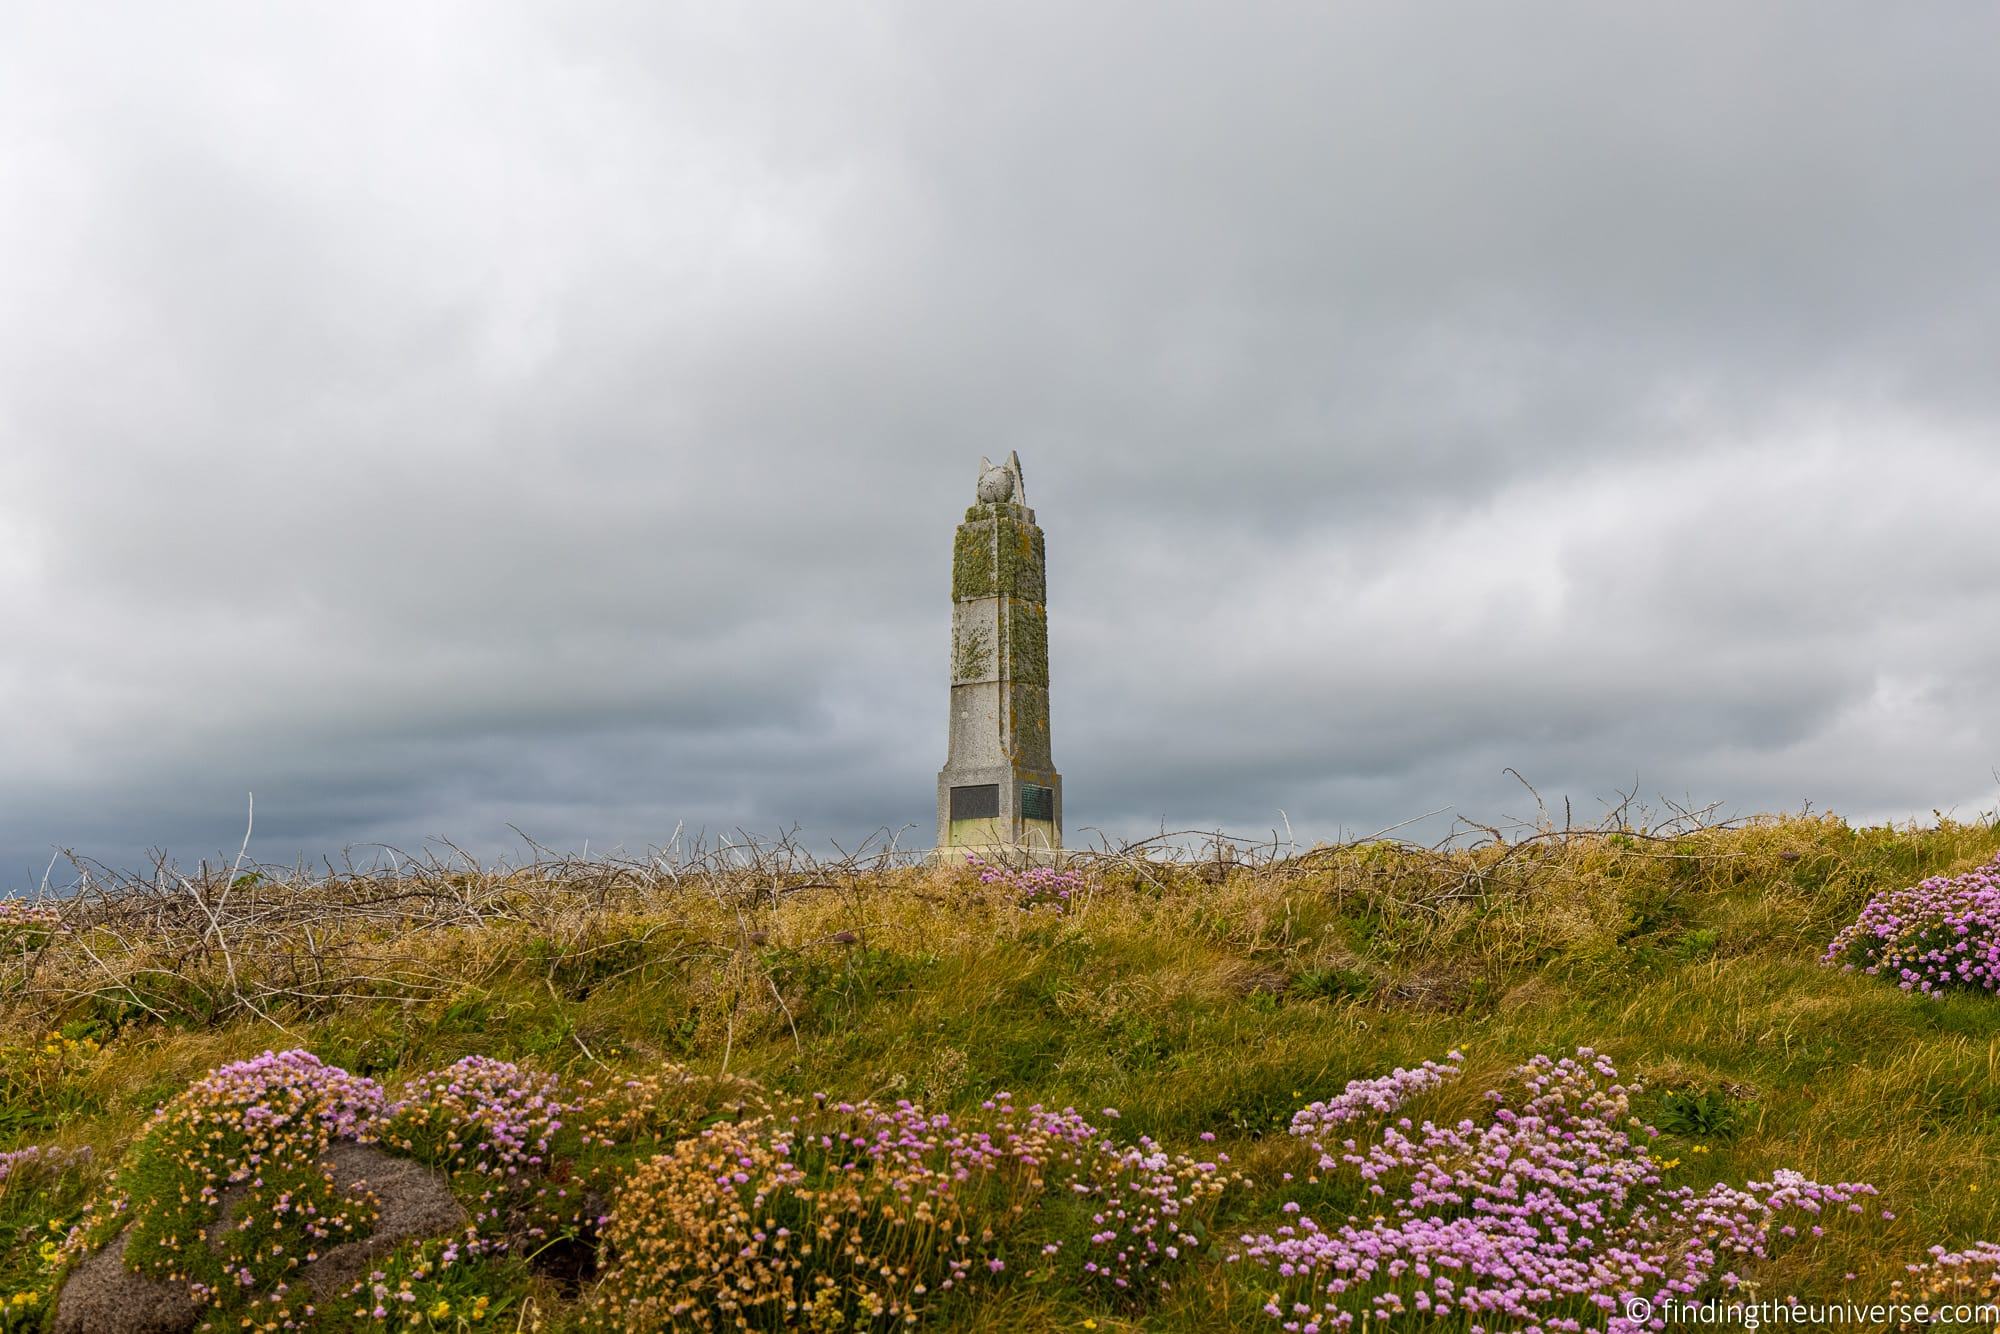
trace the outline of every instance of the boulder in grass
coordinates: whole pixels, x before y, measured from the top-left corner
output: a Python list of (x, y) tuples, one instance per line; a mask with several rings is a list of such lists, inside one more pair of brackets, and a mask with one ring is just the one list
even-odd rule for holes
[(368, 1236), (336, 1245), (302, 1268), (302, 1278), (317, 1300), (339, 1298), (405, 1241), (463, 1234), (470, 1220), (440, 1173), (412, 1159), (394, 1156), (368, 1144), (342, 1143), (333, 1146), (326, 1157), (343, 1192), (366, 1187), (378, 1200), (379, 1217)]
[[(339, 1298), (405, 1241), (461, 1234), (470, 1221), (442, 1175), (421, 1164), (360, 1143), (340, 1142), (329, 1148), (324, 1159), (343, 1195), (368, 1190), (379, 1203), (379, 1218), (367, 1236), (338, 1244), (302, 1267), (297, 1278), (320, 1301)], [(127, 1235), (123, 1234), (83, 1261), (67, 1279), (57, 1300), (55, 1334), (186, 1334), (197, 1326), (202, 1311), (183, 1286), (135, 1273), (124, 1266)], [(206, 1233), (214, 1246), (239, 1214), (240, 1202), (225, 1195), (221, 1214)]]
[(128, 1236), (123, 1232), (109, 1244), (83, 1260), (65, 1281), (56, 1307), (55, 1334), (182, 1334), (195, 1328), (201, 1310), (183, 1285), (155, 1279), (129, 1271), (123, 1263)]

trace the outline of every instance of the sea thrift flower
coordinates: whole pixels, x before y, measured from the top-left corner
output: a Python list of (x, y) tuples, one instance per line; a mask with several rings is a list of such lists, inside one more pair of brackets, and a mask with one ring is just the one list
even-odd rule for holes
[[(1465, 1322), (1488, 1331), (1565, 1330), (1630, 1334), (1640, 1328), (1624, 1316), (1625, 1301), (1680, 1299), (1735, 1286), (1741, 1266), (1766, 1256), (1801, 1225), (1875, 1192), (1862, 1183), (1823, 1185), (1786, 1170), (1740, 1188), (1720, 1184), (1701, 1192), (1664, 1185), (1646, 1144), (1655, 1133), (1631, 1116), (1630, 1094), (1609, 1061), (1582, 1048), (1571, 1058), (1538, 1057), (1516, 1071), (1511, 1088), (1489, 1091), (1489, 1120), (1385, 1125), (1368, 1145), (1349, 1140), (1336, 1165), (1351, 1166), (1378, 1202), (1378, 1213), (1328, 1229), (1304, 1214), (1268, 1233), (1244, 1236), (1232, 1260), (1270, 1269), (1274, 1294), (1264, 1310), (1287, 1330), (1343, 1331), (1408, 1316)], [(1342, 1106), (1377, 1109), (1364, 1097)]]
[(1928, 1261), (1905, 1266), (1911, 1278), (1891, 1284), (1895, 1300), (1932, 1305), (1969, 1303), (1977, 1306), (2000, 1300), (2000, 1243), (1979, 1242), (1958, 1251), (1950, 1251), (1941, 1245), (1931, 1246)]
[(55, 904), (44, 901), (14, 898), (0, 898), (0, 942), (18, 934), (31, 942), (63, 928), (59, 911)]
[[(592, 1328), (702, 1329), (794, 1324), (829, 1328), (915, 1322), (931, 1297), (1017, 1271), (1047, 1276), (1060, 1267), (1119, 1296), (1163, 1290), (1193, 1247), (1215, 1198), (1233, 1178), (1220, 1164), (1169, 1154), (1149, 1140), (1121, 1146), (1073, 1109), (1019, 1108), (1002, 1092), (963, 1120), (910, 1103), (834, 1102), (822, 1097), (793, 1113), (709, 1127), (638, 1169), (619, 1198), (606, 1234), (618, 1261), (593, 1297)], [(1053, 1200), (1084, 1211), (1093, 1231), (1075, 1252), (1049, 1241), (1010, 1263), (1000, 1253), (1007, 1238)]]
[(1464, 1056), (1456, 1050), (1447, 1053), (1446, 1064), (1428, 1060), (1413, 1069), (1395, 1068), (1389, 1075), (1350, 1081), (1338, 1096), (1306, 1106), (1293, 1115), (1289, 1128), (1292, 1135), (1310, 1140), (1319, 1157), (1319, 1170), (1330, 1170), (1338, 1164), (1317, 1138), (1340, 1126), (1392, 1114), (1411, 1098), (1457, 1076)]
[[(333, 1142), (372, 1140), (386, 1105), (378, 1083), (321, 1062), (309, 1052), (291, 1049), (221, 1066), (159, 1109), (141, 1132), (113, 1184), (130, 1184), (93, 1208), (69, 1240), (72, 1253), (106, 1241), (130, 1218), (127, 1263), (155, 1277), (185, 1282), (200, 1302), (271, 1287), (309, 1255), (367, 1231), (377, 1212), (372, 1197), (343, 1195), (323, 1160)], [(210, 1237), (227, 1199), (233, 1224)]]
[(1083, 877), (1076, 872), (1047, 867), (1017, 869), (991, 864), (974, 854), (966, 853), (968, 868), (975, 872), (981, 884), (999, 885), (1013, 892), (1016, 906), (1027, 911), (1045, 911), (1063, 915), (1070, 911), (1076, 895), (1086, 886)]
[(579, 1104), (563, 1092), (556, 1076), (529, 1072), (512, 1063), (481, 1056), (467, 1056), (451, 1066), (414, 1077), (388, 1112), (382, 1135), (384, 1142), (440, 1167), (475, 1177), (474, 1227), (490, 1245), (504, 1244), (506, 1232), (518, 1230), (523, 1240), (544, 1241), (553, 1227), (573, 1227), (580, 1204), (566, 1189), (545, 1181), (554, 1162), (556, 1137)]
[(1955, 989), (2000, 991), (2000, 858), (1955, 877), (1932, 877), (1909, 887), (1877, 894), (1865, 905), (1857, 919), (1837, 934), (1823, 957), (1823, 963), (1893, 980), (1903, 990), (1932, 995)]

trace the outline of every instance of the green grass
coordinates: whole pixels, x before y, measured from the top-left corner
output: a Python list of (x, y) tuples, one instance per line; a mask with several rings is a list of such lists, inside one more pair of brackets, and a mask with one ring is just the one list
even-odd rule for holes
[[(2000, 850), (2000, 830), (1984, 824), (1862, 831), (1828, 819), (1788, 819), (1662, 841), (1619, 834), (1543, 840), (1448, 856), (1376, 845), (1216, 875), (1106, 863), (1073, 917), (1027, 915), (952, 871), (857, 873), (768, 894), (739, 876), (675, 883), (596, 869), (587, 893), (518, 873), (463, 874), (466, 899), (508, 905), (474, 926), (419, 911), (400, 921), (313, 916), (326, 898), (368, 888), (259, 882), (240, 891), (252, 905), (296, 904), (290, 922), (244, 929), (226, 960), (203, 939), (85, 926), (0, 983), (0, 1146), (93, 1145), (98, 1166), (0, 1186), (0, 1300), (46, 1283), (40, 1246), (162, 1101), (218, 1063), (289, 1045), (387, 1083), (475, 1052), (578, 1078), (644, 1073), (666, 1061), (753, 1078), (776, 1091), (910, 1099), (959, 1112), (1004, 1088), (1019, 1101), (1121, 1109), (1120, 1131), (1190, 1148), (1207, 1131), (1254, 1182), (1225, 1198), (1219, 1234), (1271, 1226), (1289, 1198), (1336, 1217), (1360, 1202), (1347, 1184), (1282, 1181), (1302, 1160), (1283, 1128), (1293, 1110), (1353, 1079), (1462, 1048), (1467, 1076), (1422, 1104), (1426, 1115), (1469, 1113), (1479, 1091), (1531, 1054), (1593, 1046), (1649, 1086), (1641, 1102), (1685, 1184), (1767, 1177), (1776, 1169), (1876, 1184), (1893, 1219), (1854, 1220), (1753, 1275), (1767, 1295), (1879, 1297), (1926, 1248), (2000, 1236), (2000, 998), (1923, 999), (1819, 965), (1826, 943), (1874, 891), (1985, 861)], [(941, 1308), (953, 1327), (1199, 1330), (1254, 1320), (1258, 1299), (1212, 1256), (1152, 1310), (1109, 1307), (1078, 1288), (999, 1284), (989, 1302)], [(515, 1264), (485, 1269), (493, 1327), (562, 1329), (575, 1315), (575, 1287)], [(296, 984), (306, 924), (341, 976), (336, 1001)], [(57, 1058), (44, 1050), (53, 1030), (102, 1043), (101, 1051)], [(32, 1329), (34, 1309), (4, 1319)]]

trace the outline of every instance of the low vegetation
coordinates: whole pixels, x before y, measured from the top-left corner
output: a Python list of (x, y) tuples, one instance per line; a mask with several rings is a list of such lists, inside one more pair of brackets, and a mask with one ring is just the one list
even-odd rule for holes
[[(637, 861), (546, 860), (500, 869), (435, 859), (313, 874), (236, 867), (122, 879), (93, 868), (64, 896), (0, 906), (0, 1330), (54, 1328), (63, 1284), (114, 1238), (127, 1268), (193, 1292), (213, 1329), (1275, 1329), (1618, 1329), (1624, 1294), (1878, 1300), (2000, 1291), (2000, 1001), (1988, 993), (2000, 947), (1988, 901), (2000, 829), (1984, 821), (1892, 830), (1795, 817), (1530, 831), (1440, 850), (1379, 841), (1279, 855), (1218, 843), (1198, 858), (1099, 853), (1058, 871), (813, 860), (784, 845)], [(330, 1290), (326, 1257), (365, 1242), (394, 1203), (334, 1168), (341, 1153), (403, 1163), (448, 1191), (452, 1225), (379, 1249)]]

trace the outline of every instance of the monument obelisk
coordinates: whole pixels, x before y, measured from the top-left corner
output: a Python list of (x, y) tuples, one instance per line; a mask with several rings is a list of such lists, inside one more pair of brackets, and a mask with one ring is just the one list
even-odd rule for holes
[(956, 532), (952, 570), (952, 615), (949, 753), (938, 779), (938, 856), (967, 852), (1004, 858), (1035, 859), (1062, 847), (1062, 786), (1050, 752), (1045, 558), (1043, 534), (1027, 504), (1018, 454), (1011, 454), (1003, 466), (982, 458), (975, 499)]

